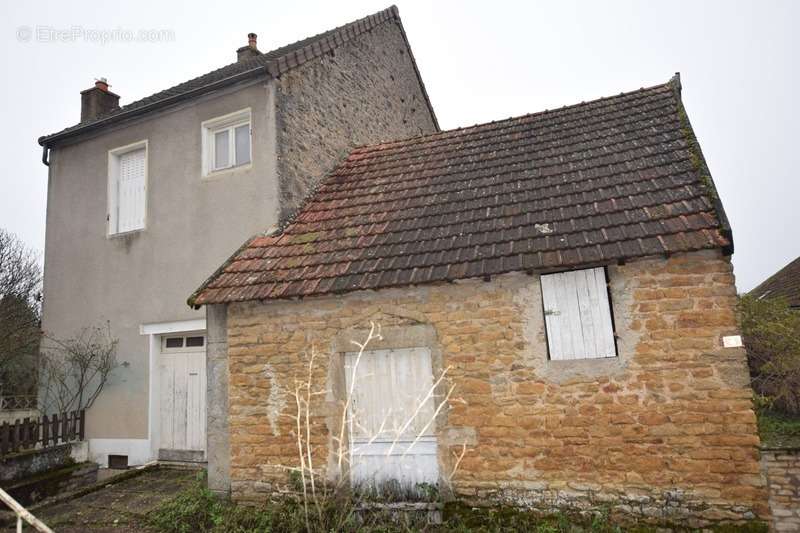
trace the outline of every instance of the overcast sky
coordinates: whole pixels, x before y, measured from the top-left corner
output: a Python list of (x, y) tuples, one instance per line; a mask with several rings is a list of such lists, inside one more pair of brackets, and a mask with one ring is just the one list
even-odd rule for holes
[[(735, 246), (734, 263), (740, 292), (748, 290), (800, 254), (799, 149), (797, 145), (800, 33), (794, 28), (800, 17), (800, 1), (519, 1), (430, 1), (398, 0), (401, 17), (441, 126), (447, 129), (538, 111), (665, 82), (677, 71), (681, 72), (684, 102), (733, 227)], [(247, 32), (257, 32), (260, 50), (268, 50), (326, 30), (387, 7), (389, 1), (303, 1), (172, 2), (146, 0), (110, 3), (36, 0), (29, 2), (3, 2), (0, 8), (0, 42), (2, 57), (0, 159), (7, 167), (0, 174), (0, 226), (18, 234), (30, 246), (43, 252), (47, 174), (36, 139), (79, 121), (79, 91), (91, 87), (96, 77), (107, 76), (122, 105), (234, 61), (236, 48), (245, 44)]]

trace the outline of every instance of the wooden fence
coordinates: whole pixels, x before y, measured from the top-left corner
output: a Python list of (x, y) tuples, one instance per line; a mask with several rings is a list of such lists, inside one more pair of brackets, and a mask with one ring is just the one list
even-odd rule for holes
[(13, 423), (3, 422), (0, 426), (0, 457), (22, 450), (52, 447), (62, 443), (84, 440), (85, 430), (85, 410), (80, 410), (67, 413), (48, 415), (33, 419), (26, 418), (21, 421), (17, 420)]

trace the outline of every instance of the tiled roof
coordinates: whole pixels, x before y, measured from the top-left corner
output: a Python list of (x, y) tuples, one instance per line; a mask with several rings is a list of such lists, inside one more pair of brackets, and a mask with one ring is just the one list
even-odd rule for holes
[[(142, 114), (166, 106), (254, 77), (267, 74), (276, 77), (302, 64), (325, 54), (349, 41), (387, 21), (397, 21), (408, 45), (396, 5), (384, 10), (342, 26), (274, 50), (248, 60), (231, 64), (124, 106), (120, 108), (70, 127), (56, 133), (40, 137), (39, 144), (45, 146), (64, 138)], [(433, 110), (418, 71), (417, 75), (432, 116)]]
[(677, 76), (666, 84), (555, 110), (415, 138), (356, 149), (323, 182), (282, 232), (252, 238), (189, 299), (191, 305), (295, 297), (491, 276), (514, 271), (544, 271), (615, 262), (635, 257), (712, 248), (732, 248), (732, 239), (714, 187), (680, 101), (680, 82)]
[(782, 297), (786, 299), (791, 307), (800, 307), (800, 257), (798, 257), (748, 293), (758, 298), (769, 298)]

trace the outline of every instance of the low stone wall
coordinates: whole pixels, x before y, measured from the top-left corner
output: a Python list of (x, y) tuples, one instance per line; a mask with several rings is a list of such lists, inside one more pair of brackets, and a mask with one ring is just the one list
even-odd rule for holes
[(793, 449), (762, 449), (761, 460), (762, 469), (766, 477), (769, 491), (769, 502), (773, 518), (773, 526), (775, 531), (784, 532), (800, 532), (800, 448)]
[(72, 464), (87, 461), (88, 442), (68, 443), (45, 449), (27, 450), (0, 458), (0, 482), (5, 483), (33, 476)]
[(52, 497), (68, 494), (93, 484), (97, 482), (99, 466), (95, 463), (82, 462), (56, 468), (46, 472), (15, 481), (3, 488), (21, 505), (27, 507)]

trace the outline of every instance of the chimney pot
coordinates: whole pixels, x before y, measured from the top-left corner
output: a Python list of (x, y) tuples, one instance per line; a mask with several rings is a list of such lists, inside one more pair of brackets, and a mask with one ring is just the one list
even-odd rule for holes
[(109, 85), (106, 78), (102, 77), (95, 80), (95, 84), (92, 88), (81, 91), (81, 122), (89, 120), (119, 108), (119, 96), (109, 90)]
[(253, 33), (248, 33), (248, 45), (237, 49), (237, 61), (239, 62), (247, 60), (258, 56), (262, 54), (257, 47), (257, 34)]

